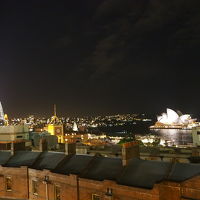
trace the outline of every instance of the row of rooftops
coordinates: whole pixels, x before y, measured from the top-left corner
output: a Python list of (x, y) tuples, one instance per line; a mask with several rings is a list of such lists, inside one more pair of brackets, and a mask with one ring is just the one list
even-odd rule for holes
[(90, 179), (98, 181), (108, 180), (112, 180), (121, 185), (146, 188), (151, 189), (153, 188), (154, 184), (165, 180), (179, 182), (181, 182), (200, 174), (200, 164), (182, 163), (177, 163), (157, 161), (152, 161), (142, 160), (135, 158), (132, 159), (127, 166), (123, 166), (121, 158), (110, 158), (99, 155), (92, 156), (88, 155), (65, 155), (64, 153), (52, 152), (42, 152), (22, 151), (18, 151), (12, 156), (10, 152), (4, 151), (0, 151), (0, 164), (4, 167), (17, 167), (26, 166), (32, 169), (41, 170), (45, 169), (49, 170), (54, 173), (62, 174), (66, 175), (73, 174), (77, 175), (81, 178)]

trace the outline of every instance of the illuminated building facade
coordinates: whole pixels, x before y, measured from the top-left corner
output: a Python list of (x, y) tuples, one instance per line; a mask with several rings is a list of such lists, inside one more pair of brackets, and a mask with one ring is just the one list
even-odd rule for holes
[(58, 140), (58, 143), (64, 143), (64, 133), (63, 126), (62, 124), (58, 125), (60, 124), (56, 125), (58, 124), (48, 124), (48, 128), (47, 131), (52, 135), (53, 135), (57, 136)]

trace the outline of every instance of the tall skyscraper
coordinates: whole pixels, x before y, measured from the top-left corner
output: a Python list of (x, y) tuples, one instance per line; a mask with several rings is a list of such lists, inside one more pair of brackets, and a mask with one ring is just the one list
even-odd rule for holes
[(4, 121), (4, 115), (3, 108), (1, 102), (0, 103), (0, 120)]

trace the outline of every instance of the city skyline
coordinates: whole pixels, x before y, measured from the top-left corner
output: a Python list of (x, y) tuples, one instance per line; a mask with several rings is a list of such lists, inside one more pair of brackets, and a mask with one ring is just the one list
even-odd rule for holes
[[(45, 118), (47, 119), (53, 117), (51, 116), (56, 116), (59, 118), (80, 118), (85, 118), (90, 117), (88, 118), (104, 117), (108, 117), (127, 116), (143, 116), (144, 118), (146, 117), (154, 121), (155, 120), (159, 118), (160, 116), (159, 114), (154, 112), (150, 113), (142, 113), (138, 112), (132, 113), (121, 113), (117, 112), (100, 114), (90, 114), (86, 115), (74, 113), (74, 115), (68, 113), (63, 111), (63, 109), (61, 112), (60, 108), (58, 113), (57, 110), (57, 105), (55, 104), (54, 103), (51, 107), (51, 112), (50, 110), (46, 111), (43, 113), (41, 114), (40, 112), (39, 114), (35, 112), (26, 114), (19, 116), (14, 116), (13, 113), (7, 113), (7, 111), (4, 115), (4, 110), (0, 100), (0, 109), (1, 117), (4, 121), (4, 116), (8, 117), (8, 115), (12, 117), (11, 118), (15, 119), (20, 118), (25, 118), (33, 116), (37, 118)], [(191, 116), (195, 117), (194, 121), (199, 120), (199, 117), (198, 113), (197, 115), (189, 113), (183, 115), (181, 111), (176, 109), (175, 113), (176, 112), (177, 112), (181, 115), (191, 117)], [(164, 115), (167, 113), (162, 112), (162, 115)], [(172, 110), (168, 108), (167, 108), (167, 110)]]
[(200, 18), (199, 10), (200, 4), (197, 0), (191, 2), (176, 0), (172, 2), (155, 1), (119, 0), (88, 0), (84, 1), (74, 1), (58, 2), (52, 1), (36, 2), (23, 1), (10, 3), (6, 1), (0, 2), (0, 22), (1, 26), (0, 39), (1, 43), (0, 52), (0, 64), (1, 68), (0, 79), (0, 98), (5, 112), (12, 116), (26, 116), (30, 114), (36, 114), (40, 116), (48, 116), (52, 114), (52, 104), (57, 103), (60, 116), (66, 116), (101, 115), (123, 113), (149, 113), (158, 114), (162, 112), (168, 107), (196, 115), (200, 113), (198, 89), (198, 76), (197, 69), (200, 63), (198, 53), (200, 42), (199, 36), (200, 32), (199, 22)]

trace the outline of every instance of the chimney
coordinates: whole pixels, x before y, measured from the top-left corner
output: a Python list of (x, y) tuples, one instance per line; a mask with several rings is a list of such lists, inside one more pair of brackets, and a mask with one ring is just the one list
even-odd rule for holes
[(130, 142), (128, 142), (123, 144), (122, 147), (122, 162), (123, 166), (129, 165), (128, 164), (130, 160), (131, 162), (132, 158), (138, 158), (140, 157), (139, 152), (139, 143), (134, 141)]
[(76, 143), (65, 143), (65, 154), (67, 155), (76, 154)]
[(23, 141), (12, 141), (11, 144), (11, 155), (14, 155), (16, 151), (25, 151), (26, 147), (25, 146), (25, 142)]
[(39, 147), (39, 151), (44, 152), (44, 151), (48, 151), (48, 144), (46, 139), (44, 138), (40, 138)]
[(15, 143), (13, 142), (11, 142), (11, 155), (14, 155), (15, 153)]

